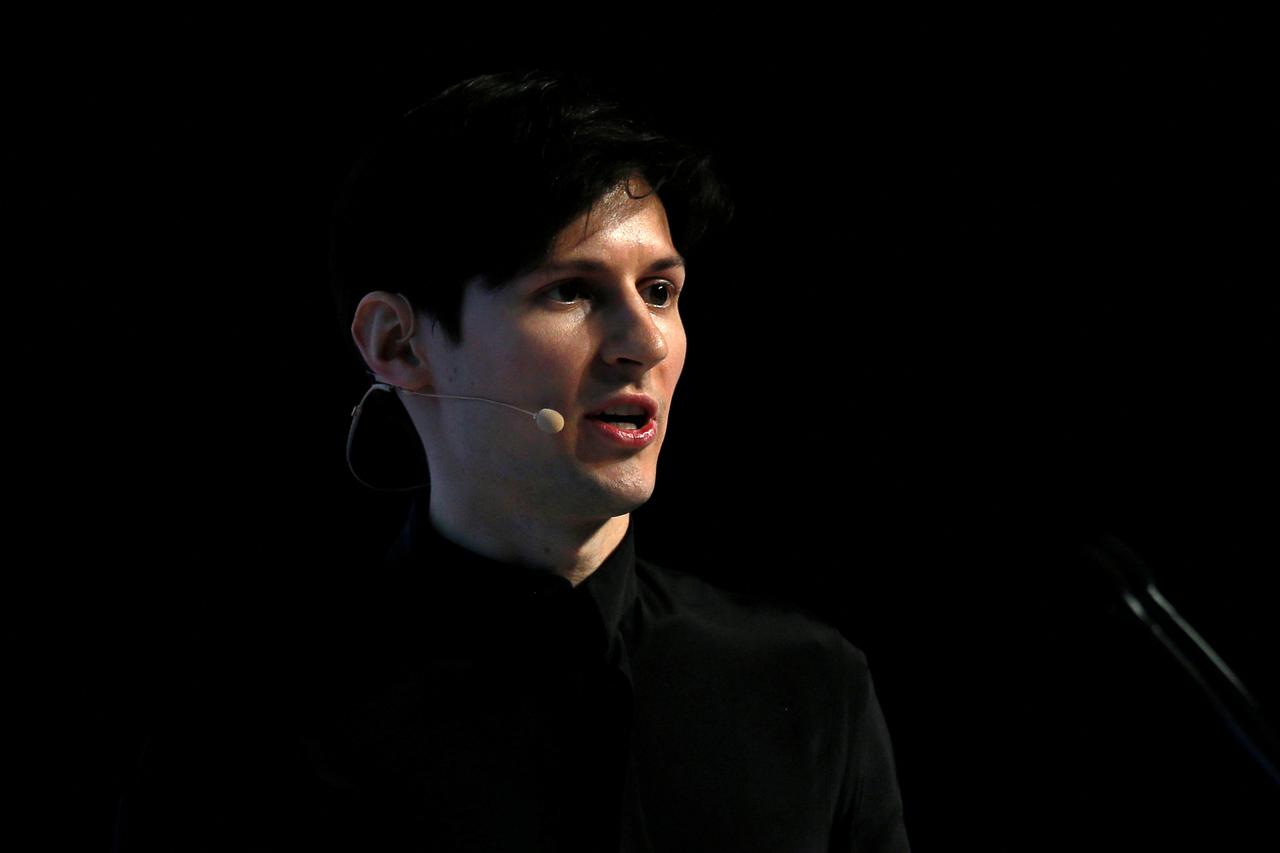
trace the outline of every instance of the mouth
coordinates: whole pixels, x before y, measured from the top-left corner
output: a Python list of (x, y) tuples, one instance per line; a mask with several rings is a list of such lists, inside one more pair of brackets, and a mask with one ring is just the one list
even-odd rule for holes
[(624, 431), (642, 431), (654, 423), (657, 410), (656, 404), (652, 399), (639, 395), (622, 395), (605, 402), (601, 407), (586, 415), (588, 419), (607, 424)]
[(600, 415), (587, 415), (589, 419), (612, 425), (622, 430), (637, 430), (647, 425), (652, 419), (642, 415), (624, 415), (598, 414)]
[(634, 449), (649, 445), (656, 437), (657, 429), (656, 418), (657, 408), (656, 401), (643, 395), (619, 395), (604, 403), (594, 411), (584, 415), (585, 419), (593, 423), (593, 432), (617, 445)]

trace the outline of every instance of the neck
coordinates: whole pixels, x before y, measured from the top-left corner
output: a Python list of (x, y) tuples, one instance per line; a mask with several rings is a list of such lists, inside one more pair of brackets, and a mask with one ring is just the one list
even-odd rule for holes
[(430, 521), (445, 538), (473, 552), (497, 561), (526, 565), (566, 577), (575, 587), (593, 573), (616, 548), (626, 534), (630, 521), (629, 513), (610, 518), (573, 521), (502, 517), (488, 514), (456, 512), (433, 496), (429, 508)]

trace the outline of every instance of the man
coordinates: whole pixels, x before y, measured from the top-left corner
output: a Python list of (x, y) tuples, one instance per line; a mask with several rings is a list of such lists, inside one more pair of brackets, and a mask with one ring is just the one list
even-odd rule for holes
[(348, 314), (353, 347), (382, 392), (397, 394), (426, 452), (430, 485), (416, 492), (406, 525), (382, 566), (334, 608), (289, 712), (273, 783), (279, 799), (252, 823), (261, 849), (593, 851), (899, 851), (908, 849), (889, 739), (862, 655), (834, 629), (788, 607), (745, 599), (639, 558), (630, 513), (650, 498), (687, 348), (679, 309), (691, 249), (729, 210), (706, 158), (646, 129), (571, 76), (531, 73), (486, 76), (459, 83), (405, 117), (354, 172), (337, 212), (333, 261), (339, 303)]
[(629, 527), (629, 513), (650, 498), (673, 395), (685, 359), (685, 335), (677, 308), (685, 276), (684, 261), (673, 245), (663, 204), (639, 174), (614, 188), (560, 232), (546, 262), (495, 290), (473, 280), (464, 287), (460, 343), (416, 310), (402, 294), (376, 290), (361, 298), (351, 331), (368, 367), (392, 386), (449, 395), (482, 394), (536, 410), (550, 406), (564, 417), (564, 428), (551, 436), (499, 409), (406, 396), (402, 399), (421, 437), (431, 469), (430, 521), (447, 538), (494, 560), (536, 566), (580, 583), (614, 551)]
[[(694, 579), (636, 559), (630, 513), (650, 498), (687, 347), (678, 307), (688, 273), (683, 254), (718, 207), (718, 190), (705, 162), (632, 125), (565, 79), (515, 75), (469, 81), (444, 93), (402, 151), (435, 167), (485, 173), (471, 200), (485, 211), (464, 226), (490, 239), (527, 218), (545, 228), (510, 273), (484, 257), (449, 277), (432, 275), (432, 261), (452, 247), (433, 233), (416, 242), (429, 261), (415, 266), (418, 291), (462, 284), (457, 313), (434, 317), (394, 287), (373, 288), (358, 298), (350, 331), (361, 358), (380, 382), (397, 388), (424, 447), (430, 470), (429, 497), (420, 496), (392, 561), (417, 579), (433, 576), (443, 608), (431, 637), (443, 646), (427, 676), (411, 662), (394, 715), (377, 722), (422, 750), (412, 811), (425, 837), (506, 849), (622, 849), (687, 850), (898, 850), (906, 845), (888, 741), (862, 657), (833, 630), (780, 608), (745, 604)], [(548, 434), (518, 412), (461, 396), (500, 401), (530, 413), (549, 407), (563, 415), (563, 430)], [(585, 193), (558, 199), (564, 169)], [(494, 706), (472, 701), (495, 680), (502, 684)], [(574, 173), (584, 161), (596, 166), (592, 181)], [(447, 772), (478, 760), (486, 772)], [(681, 227), (673, 236), (668, 207)], [(490, 621), (476, 632), (473, 617)]]

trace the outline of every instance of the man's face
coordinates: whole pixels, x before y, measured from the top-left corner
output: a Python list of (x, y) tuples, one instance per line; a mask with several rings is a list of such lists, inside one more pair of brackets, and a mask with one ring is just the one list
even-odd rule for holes
[[(440, 332), (427, 337), (427, 354), (437, 393), (490, 397), (534, 412), (548, 406), (565, 416), (565, 428), (558, 434), (542, 433), (528, 417), (487, 404), (442, 400), (427, 402), (437, 413), (426, 436), (434, 498), (461, 501), (473, 512), (504, 512), (579, 521), (619, 516), (645, 503), (654, 489), (658, 456), (666, 433), (672, 397), (684, 363), (687, 342), (678, 309), (678, 293), (684, 282), (684, 267), (672, 243), (665, 211), (656, 194), (633, 200), (620, 187), (560, 232), (546, 264), (492, 292), (473, 282), (466, 287), (462, 311), (462, 343), (455, 348)], [(652, 413), (613, 418), (615, 426), (596, 416), (602, 411), (632, 413), (638, 403)], [(633, 192), (648, 191), (644, 183), (632, 182)]]

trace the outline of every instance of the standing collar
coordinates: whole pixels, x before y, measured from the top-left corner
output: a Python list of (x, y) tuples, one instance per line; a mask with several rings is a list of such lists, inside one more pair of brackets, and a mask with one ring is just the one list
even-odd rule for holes
[(408, 572), (414, 585), (425, 584), (453, 595), (473, 597), (477, 603), (499, 599), (510, 601), (546, 594), (585, 596), (593, 603), (603, 624), (611, 652), (615, 645), (622, 620), (635, 604), (638, 592), (635, 568), (634, 517), (630, 518), (624, 537), (598, 568), (575, 588), (568, 579), (539, 568), (497, 560), (469, 550), (442, 535), (429, 518), (429, 496), (425, 490), (415, 494), (406, 520), (397, 539), (386, 553), (386, 563), (400, 574)]

